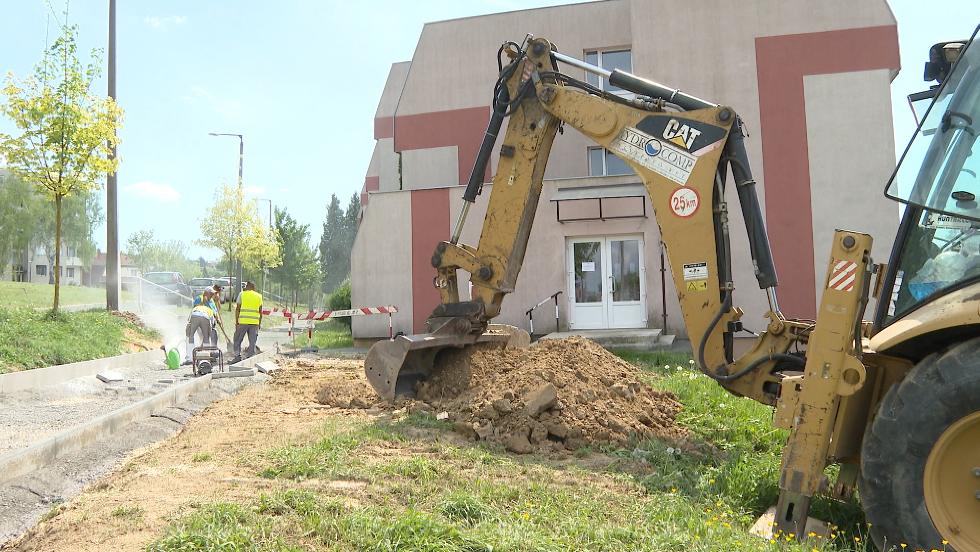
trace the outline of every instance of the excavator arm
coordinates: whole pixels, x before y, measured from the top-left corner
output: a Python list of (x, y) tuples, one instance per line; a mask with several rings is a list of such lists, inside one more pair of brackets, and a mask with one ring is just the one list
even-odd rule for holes
[[(510, 336), (486, 331), (490, 320), (499, 314), (503, 298), (514, 289), (523, 262), (553, 141), (561, 124), (572, 127), (625, 160), (645, 184), (665, 244), (686, 327), (703, 371), (733, 392), (774, 406), (784, 367), (801, 370), (803, 359), (786, 352), (809, 331), (810, 325), (786, 320), (779, 312), (775, 292), (777, 280), (738, 117), (733, 110), (617, 70), (610, 73), (561, 54), (548, 41), (529, 37), (522, 46), (510, 42), (500, 50), (511, 59), (501, 66), (490, 123), (463, 198), (463, 207), (449, 241), (439, 243), (432, 257), (441, 303), (428, 319), (428, 333), (403, 337), (374, 346), (366, 359), (366, 372), (373, 386), (384, 397), (391, 399), (399, 388), (408, 390), (415, 380), (426, 377), (442, 348), (467, 346), (482, 341), (506, 341)], [(733, 334), (740, 330), (741, 310), (733, 306), (734, 285), (731, 267), (728, 209), (724, 193), (729, 167), (734, 178), (759, 285), (770, 297), (769, 326), (746, 355), (733, 360)], [(469, 207), (481, 192), (484, 173), (504, 119), (508, 119), (480, 239), (476, 248), (458, 242)], [(612, 83), (638, 95), (632, 100), (609, 94), (557, 71), (560, 62), (599, 72)], [(460, 301), (457, 270), (470, 273), (471, 300)]]

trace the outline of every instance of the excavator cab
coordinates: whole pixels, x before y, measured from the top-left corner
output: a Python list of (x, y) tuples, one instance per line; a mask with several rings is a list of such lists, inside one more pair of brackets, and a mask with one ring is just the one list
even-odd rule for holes
[(876, 321), (881, 328), (941, 296), (980, 279), (980, 179), (980, 151), (975, 151), (980, 130), (980, 48), (966, 48), (967, 41), (937, 43), (931, 49), (925, 72), (926, 81), (937, 80), (940, 84), (922, 93), (912, 94), (921, 100), (932, 98), (886, 189), (887, 196), (907, 205), (889, 265), (892, 269), (886, 276), (885, 286), (891, 293), (890, 300), (881, 302)]

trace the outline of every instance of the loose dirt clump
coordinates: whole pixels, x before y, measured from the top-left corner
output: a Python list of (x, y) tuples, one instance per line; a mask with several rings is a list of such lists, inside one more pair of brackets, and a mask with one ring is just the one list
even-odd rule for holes
[(111, 311), (110, 314), (117, 317), (121, 318), (134, 325), (140, 328), (146, 328), (145, 324), (139, 316), (135, 313), (128, 311)]
[(638, 369), (588, 339), (574, 338), (543, 341), (527, 349), (476, 348), (446, 353), (429, 379), (419, 385), (417, 398), (438, 412), (447, 412), (457, 431), (472, 438), (497, 442), (516, 453), (528, 453), (540, 450), (574, 450), (591, 445), (621, 445), (636, 437), (652, 437), (682, 441), (686, 432), (674, 423), (681, 406), (674, 395), (653, 389), (639, 380)]

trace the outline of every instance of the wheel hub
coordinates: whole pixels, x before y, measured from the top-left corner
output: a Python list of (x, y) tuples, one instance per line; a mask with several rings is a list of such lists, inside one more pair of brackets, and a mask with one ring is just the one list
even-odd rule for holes
[(958, 420), (942, 433), (929, 455), (925, 467), (923, 487), (926, 506), (931, 519), (939, 533), (958, 550), (980, 550), (980, 526), (977, 522), (980, 517), (980, 412), (976, 412)]

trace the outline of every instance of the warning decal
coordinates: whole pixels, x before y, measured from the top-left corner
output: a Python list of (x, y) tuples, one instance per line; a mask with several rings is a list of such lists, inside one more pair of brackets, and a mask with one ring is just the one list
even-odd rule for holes
[(611, 144), (611, 148), (625, 157), (681, 185), (685, 185), (697, 161), (697, 158), (666, 142), (658, 139), (633, 127), (626, 127), (615, 141)]
[(848, 292), (853, 290), (856, 279), (857, 263), (855, 262), (835, 259), (832, 271), (828, 283), (828, 289)]
[(699, 280), (697, 281), (692, 281), (685, 284), (686, 291), (691, 292), (696, 292), (703, 291), (707, 290), (707, 280)]
[(696, 280), (703, 280), (708, 278), (708, 270), (706, 262), (702, 262), (698, 263), (683, 264), (683, 275), (685, 281)]

